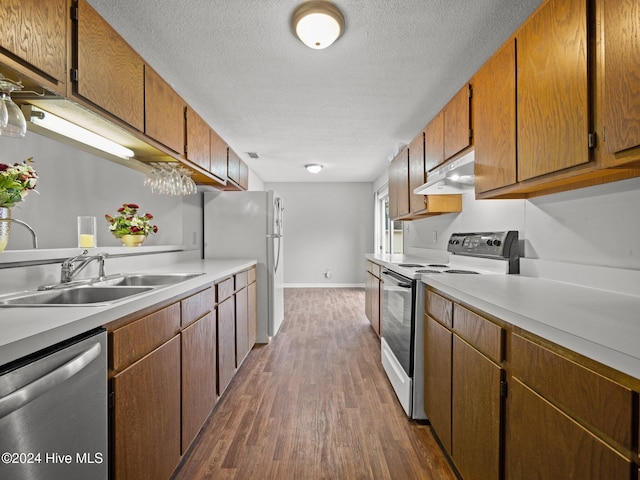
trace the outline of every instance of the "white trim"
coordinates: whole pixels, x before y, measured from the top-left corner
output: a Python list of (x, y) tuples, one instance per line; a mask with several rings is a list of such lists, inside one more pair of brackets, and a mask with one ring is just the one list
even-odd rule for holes
[(283, 288), (365, 288), (365, 285), (361, 283), (359, 284), (340, 284), (336, 283), (326, 284), (327, 283), (321, 284), (296, 283), (298, 284), (285, 284)]

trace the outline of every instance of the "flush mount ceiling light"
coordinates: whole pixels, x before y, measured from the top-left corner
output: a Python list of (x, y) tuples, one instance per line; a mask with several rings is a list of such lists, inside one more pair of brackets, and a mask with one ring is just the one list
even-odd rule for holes
[(320, 172), (322, 170), (323, 166), (324, 165), (316, 164), (308, 164), (304, 167), (311, 173), (316, 174)]
[(291, 26), (296, 35), (304, 44), (313, 49), (322, 49), (326, 48), (336, 41), (344, 32), (345, 24), (344, 18), (341, 12), (333, 3), (323, 0), (311, 0), (303, 3), (296, 8), (293, 13), (291, 19)]

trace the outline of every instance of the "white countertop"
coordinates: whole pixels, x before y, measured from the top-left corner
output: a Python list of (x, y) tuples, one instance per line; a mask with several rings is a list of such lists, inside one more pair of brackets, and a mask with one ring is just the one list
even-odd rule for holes
[[(621, 293), (607, 289), (521, 274), (517, 275), (421, 275), (421, 281), (448, 295), (479, 310), (640, 380), (640, 295)], [(383, 264), (390, 261), (398, 261), (398, 257), (367, 255), (366, 258)], [(636, 280), (640, 272), (621, 270), (619, 275)], [(402, 261), (425, 261), (422, 257), (402, 256)], [(590, 278), (585, 278), (585, 284), (593, 283)], [(524, 268), (528, 272), (534, 269)]]
[(157, 288), (150, 291), (118, 302), (108, 306), (93, 306), (85, 307), (75, 306), (53, 307), (0, 307), (0, 366), (4, 364), (100, 326), (163, 301), (183, 294), (257, 264), (255, 259), (209, 259), (167, 264), (157, 268), (140, 269), (129, 273), (204, 273), (202, 275), (178, 284)]

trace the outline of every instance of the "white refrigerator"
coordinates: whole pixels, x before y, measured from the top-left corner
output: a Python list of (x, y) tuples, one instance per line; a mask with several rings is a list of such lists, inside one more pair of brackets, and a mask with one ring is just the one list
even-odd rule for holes
[(257, 258), (258, 326), (258, 343), (268, 343), (277, 333), (284, 317), (283, 256), (283, 203), (281, 198), (272, 191), (230, 191), (226, 192), (204, 192), (204, 258)]

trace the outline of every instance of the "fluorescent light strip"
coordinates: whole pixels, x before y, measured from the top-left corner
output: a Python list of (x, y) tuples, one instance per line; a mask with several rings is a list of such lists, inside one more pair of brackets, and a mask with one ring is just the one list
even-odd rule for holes
[(36, 113), (41, 112), (44, 114), (43, 119), (33, 115), (29, 120), (34, 124), (61, 135), (105, 152), (124, 159), (128, 159), (136, 155), (133, 151), (112, 141), (48, 112), (45, 112), (37, 108), (32, 106), (31, 111)]

